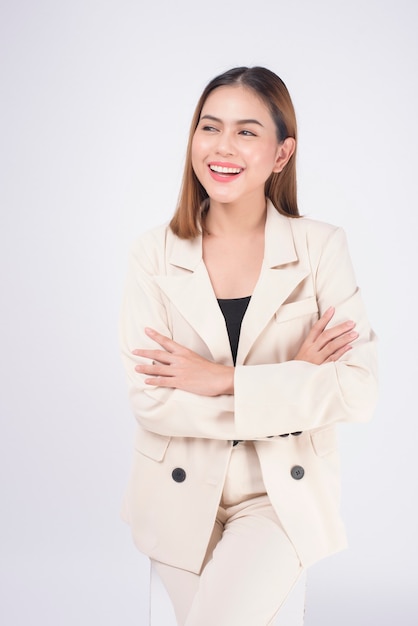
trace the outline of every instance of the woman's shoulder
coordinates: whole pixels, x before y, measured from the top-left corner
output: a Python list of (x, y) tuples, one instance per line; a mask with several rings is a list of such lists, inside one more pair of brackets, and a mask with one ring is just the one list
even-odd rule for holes
[(302, 216), (297, 218), (289, 218), (291, 221), (292, 230), (295, 232), (300, 232), (305, 233), (308, 235), (318, 236), (327, 238), (336, 232), (343, 229), (338, 225), (316, 219), (306, 216)]
[(149, 273), (156, 273), (160, 267), (164, 264), (164, 259), (166, 246), (167, 232), (169, 228), (168, 223), (163, 223), (145, 230), (135, 236), (128, 249), (128, 253), (129, 265), (137, 271)]
[(296, 246), (307, 246), (313, 253), (316, 249), (318, 253), (326, 247), (343, 246), (347, 246), (346, 235), (344, 228), (338, 225), (304, 216), (297, 218), (288, 218), (290, 223), (291, 228)]
[(272, 219), (271, 225), (274, 229), (278, 228), (281, 233), (283, 230), (283, 225), (286, 224), (285, 231), (289, 230), (293, 235), (294, 238), (303, 238), (325, 240), (337, 231), (342, 231), (341, 227), (334, 224), (316, 219), (308, 215), (302, 215), (297, 217), (284, 214), (276, 210), (271, 201), (268, 201), (268, 219)]
[(201, 243), (201, 237), (197, 237), (193, 239), (181, 239), (173, 233), (169, 222), (166, 222), (144, 231), (134, 240), (130, 250), (130, 257), (132, 261), (138, 263), (145, 268), (161, 268), (166, 266), (167, 262), (190, 268), (191, 270), (201, 259), (202, 254)]
[(134, 243), (143, 243), (149, 241), (157, 241), (164, 240), (166, 236), (169, 229), (169, 221), (160, 223), (150, 227), (137, 234), (136, 238), (134, 239)]
[[(337, 257), (346, 254), (348, 247), (346, 235), (344, 229), (337, 225), (328, 222), (315, 219), (309, 216), (293, 217), (279, 214), (279, 226), (277, 231), (278, 237), (283, 236), (284, 231), (291, 238), (294, 249), (299, 259), (308, 258), (311, 266), (316, 266), (320, 259), (325, 255), (329, 255)], [(283, 222), (280, 223), (283, 219), (286, 226), (283, 230)]]
[(136, 235), (131, 245), (131, 253), (135, 254), (145, 251), (157, 250), (165, 247), (167, 239), (171, 230), (169, 226), (169, 222), (165, 222), (149, 228)]

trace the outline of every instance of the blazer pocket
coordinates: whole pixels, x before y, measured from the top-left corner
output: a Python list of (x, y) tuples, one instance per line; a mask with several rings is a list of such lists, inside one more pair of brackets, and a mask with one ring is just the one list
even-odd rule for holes
[(338, 442), (336, 430), (334, 426), (332, 426), (323, 429), (311, 432), (311, 440), (313, 448), (317, 456), (322, 457), (334, 452), (338, 449)]
[(149, 431), (141, 429), (137, 431), (135, 442), (135, 449), (145, 456), (156, 461), (162, 461), (165, 455), (169, 443), (172, 437), (157, 434)]
[(275, 319), (277, 323), (283, 322), (300, 317), (308, 315), (316, 314), (318, 310), (317, 302), (315, 296), (297, 301), (283, 304), (277, 311), (275, 315)]

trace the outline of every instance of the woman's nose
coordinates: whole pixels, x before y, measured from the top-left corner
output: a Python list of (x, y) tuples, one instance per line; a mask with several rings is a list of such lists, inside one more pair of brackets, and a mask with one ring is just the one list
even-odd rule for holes
[(217, 153), (224, 156), (229, 155), (233, 155), (235, 152), (235, 147), (233, 139), (230, 133), (226, 132), (222, 132), (219, 136), (218, 143), (216, 149)]

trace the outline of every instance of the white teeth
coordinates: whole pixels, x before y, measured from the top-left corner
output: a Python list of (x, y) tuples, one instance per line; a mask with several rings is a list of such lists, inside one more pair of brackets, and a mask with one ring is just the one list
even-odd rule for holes
[(234, 174), (238, 174), (243, 170), (240, 168), (236, 168), (226, 167), (215, 165), (210, 165), (210, 169), (215, 172), (219, 173)]

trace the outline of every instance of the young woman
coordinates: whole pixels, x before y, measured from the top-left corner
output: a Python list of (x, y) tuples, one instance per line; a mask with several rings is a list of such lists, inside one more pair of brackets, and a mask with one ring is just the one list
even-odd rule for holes
[(143, 234), (133, 247), (121, 322), (121, 342), (133, 411), (138, 423), (133, 469), (124, 504), (124, 517), (130, 524), (137, 547), (151, 558), (172, 599), (179, 626), (265, 626), (271, 623), (303, 569), (321, 558), (345, 547), (346, 539), (339, 513), (339, 485), (336, 423), (366, 420), (372, 416), (376, 397), (375, 337), (367, 320), (342, 229), (299, 216), (296, 197), (295, 159), (297, 139), (295, 114), (288, 91), (279, 77), (263, 67), (238, 67), (209, 82), (198, 103), (192, 123), (179, 205), (170, 223)]

